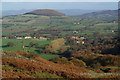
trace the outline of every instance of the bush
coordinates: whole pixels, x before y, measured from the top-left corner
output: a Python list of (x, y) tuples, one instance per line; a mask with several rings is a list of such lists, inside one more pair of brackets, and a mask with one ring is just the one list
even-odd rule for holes
[[(33, 77), (37, 78), (63, 78), (54, 74), (48, 73), (43, 72), (45, 73), (40, 73), (32, 74)], [(52, 80), (53, 79), (51, 79), (51, 80)]]
[(15, 44), (12, 42), (8, 42), (7, 45), (9, 47), (13, 47)]
[(82, 67), (86, 67), (86, 63), (84, 61), (74, 58), (73, 57), (70, 61), (76, 66)]
[(101, 65), (98, 61), (97, 63), (92, 65), (92, 66), (94, 69), (98, 69), (102, 66)]
[(69, 61), (67, 58), (64, 57), (60, 58), (55, 57), (57, 58), (53, 58), (52, 61), (59, 64), (69, 64), (81, 67), (86, 67), (86, 63), (81, 60), (75, 58), (71, 58)]
[(62, 64), (67, 64), (68, 60), (67, 58), (63, 57), (61, 59), (60, 57), (57, 61), (57, 63)]
[(38, 56), (38, 54), (36, 53), (28, 53), (23, 55), (26, 57), (29, 58), (34, 58)]
[(57, 61), (61, 58), (57, 57), (55, 57), (50, 60), (54, 62), (57, 63)]
[(40, 45), (38, 43), (30, 42), (29, 45), (31, 47), (38, 47)]

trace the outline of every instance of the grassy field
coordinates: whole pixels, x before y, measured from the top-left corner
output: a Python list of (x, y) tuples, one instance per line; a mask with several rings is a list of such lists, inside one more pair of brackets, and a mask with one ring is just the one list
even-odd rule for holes
[(58, 55), (48, 54), (41, 54), (39, 57), (43, 58), (47, 60), (50, 60), (55, 57), (58, 57)]
[[(47, 54), (39, 54), (40, 52), (40, 49), (44, 47), (44, 46), (49, 44), (50, 42), (50, 40), (43, 41), (39, 40), (31, 39), (20, 39), (22, 40), (18, 39), (3, 39), (2, 42), (2, 49), (5, 51), (23, 51), (27, 52), (30, 51), (28, 52), (38, 53), (39, 55), (39, 57), (43, 58), (47, 60), (50, 60), (55, 57), (60, 57), (57, 55)], [(38, 48), (32, 47), (25, 47), (25, 49), (22, 48), (22, 42), (24, 42), (24, 46), (29, 46), (30, 41), (31, 42), (38, 43), (39, 45), (39, 47)], [(12, 47), (10, 47), (6, 46), (8, 42), (13, 42), (15, 45)]]
[[(29, 50), (29, 52), (38, 53), (39, 55), (39, 57), (43, 58), (47, 60), (50, 60), (55, 57), (60, 57), (57, 55), (47, 54), (39, 54), (40, 52), (40, 49), (44, 47), (44, 46), (49, 44), (50, 42), (50, 40), (43, 41), (39, 40), (35, 39), (37, 40), (33, 39), (3, 39), (2, 42), (2, 47), (3, 45), (2, 49), (5, 51), (24, 51), (28, 52)], [(25, 48), (24, 50), (22, 47), (22, 42), (25, 42), (23, 43), (24, 45), (25, 46), (29, 46), (30, 41), (31, 42), (38, 43), (39, 45), (39, 47), (38, 48), (32, 47), (25, 47)], [(8, 42), (13, 42), (15, 45), (12, 47), (8, 47), (6, 46)]]
[[(44, 46), (49, 44), (50, 42), (50, 40), (43, 41), (35, 39), (3, 39), (2, 42), (2, 49), (5, 51), (23, 51), (22, 45), (26, 46), (25, 47), (24, 51), (34, 52), (35, 53), (39, 53), (40, 48), (43, 48)], [(37, 48), (33, 47), (29, 47), (29, 43), (31, 42), (38, 43), (39, 45), (39, 47)], [(15, 46), (11, 47), (6, 46), (8, 42), (12, 42), (15, 44), (13, 45)], [(22, 42), (23, 42), (23, 43), (22, 44)]]
[[(103, 34), (104, 32), (104, 34), (109, 33), (111, 33), (111, 30), (117, 30), (118, 28), (117, 23), (112, 23), (111, 21), (111, 23), (103, 21), (98, 20), (84, 19), (83, 20), (75, 18), (75, 17), (62, 16), (60, 17), (54, 16), (56, 17), (51, 16), (50, 18), (50, 16), (46, 16), (32, 15), (19, 15), (17, 16), (10, 16), (3, 18), (3, 24), (5, 25), (2, 25), (3, 33), (1, 34), (6, 35), (8, 35), (13, 33), (17, 35), (16, 33), (18, 32), (22, 32), (19, 35), (31, 34), (34, 32), (38, 33), (35, 31), (42, 29), (53, 27), (65, 29), (80, 30), (81, 30), (83, 31), (78, 34), (84, 34), (91, 35), (95, 32), (97, 31)], [(66, 31), (59, 33), (63, 35), (69, 34), (67, 33), (69, 32), (64, 32)], [(78, 24), (73, 24), (75, 23), (80, 23)], [(23, 32), (24, 30), (24, 34)]]

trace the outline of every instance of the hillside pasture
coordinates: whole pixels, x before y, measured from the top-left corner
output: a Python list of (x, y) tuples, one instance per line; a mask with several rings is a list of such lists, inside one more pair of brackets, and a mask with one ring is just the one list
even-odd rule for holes
[[(32, 39), (3, 39), (2, 42), (2, 49), (5, 51), (27, 51), (37, 53), (39, 53), (39, 50), (44, 47), (44, 46), (49, 44), (51, 42), (49, 40), (45, 41), (38, 40)], [(38, 43), (39, 44), (38, 48), (34, 47), (29, 47), (29, 43), (31, 42)], [(12, 47), (8, 47), (7, 44), (9, 42), (13, 42), (14, 44), (14, 46)], [(26, 46), (25, 47), (23, 50), (22, 45)]]

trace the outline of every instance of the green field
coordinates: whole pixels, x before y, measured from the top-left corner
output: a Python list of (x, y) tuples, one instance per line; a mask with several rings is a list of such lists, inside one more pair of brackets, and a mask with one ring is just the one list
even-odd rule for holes
[[(3, 20), (3, 24), (2, 26), (3, 32), (2, 34), (6, 36), (7, 35), (9, 35), (13, 33), (16, 35), (22, 36), (27, 34), (40, 33), (37, 30), (49, 28), (53, 28), (55, 27), (57, 29), (67, 29), (76, 30), (80, 30), (80, 33), (78, 34), (84, 34), (91, 35), (96, 32), (100, 32), (102, 34), (111, 33), (111, 30), (116, 30), (118, 29), (118, 25), (117, 23), (101, 21), (100, 20), (84, 19), (78, 19), (74, 17), (64, 16), (48, 16), (32, 15), (18, 15), (16, 16), (9, 16), (2, 19)], [(62, 31), (60, 34), (64, 36), (69, 33), (71, 34), (71, 31), (67, 32), (66, 31)], [(78, 24), (75, 23), (80, 23)]]
[[(23, 51), (28, 52), (29, 51), (30, 52), (37, 53), (40, 55), (38, 56), (47, 60), (50, 60), (55, 57), (60, 57), (58, 55), (48, 54), (40, 54), (40, 50), (46, 45), (50, 44), (51, 41), (50, 40), (44, 41), (32, 39), (20, 39), (22, 40), (18, 39), (3, 39), (2, 42), (2, 49), (5, 51)], [(37, 48), (33, 47), (29, 47), (29, 43), (31, 42), (38, 43), (39, 45), (39, 47)], [(8, 42), (13, 42), (15, 45), (12, 47), (8, 47), (6, 46)], [(24, 50), (22, 47), (22, 42), (24, 42), (24, 46), (26, 46)]]
[(55, 57), (60, 57), (58, 55), (48, 54), (41, 54), (39, 57), (43, 58), (47, 60), (50, 60)]
[[(31, 39), (3, 39), (2, 42), (2, 49), (5, 51), (27, 51), (37, 53), (39, 53), (39, 50), (44, 47), (44, 46), (49, 44), (50, 42), (50, 40), (43, 41), (39, 40)], [(33, 47), (29, 47), (29, 43), (31, 42), (38, 43), (39, 45), (39, 47), (37, 48)], [(12, 47), (8, 47), (6, 46), (8, 42), (13, 42), (14, 44), (14, 46)], [(25, 47), (23, 50), (22, 45), (26, 46)]]
[[(96, 39), (92, 37), (92, 39), (88, 37), (100, 34), (101, 35), (111, 34), (115, 34), (114, 31), (117, 31), (118, 27), (118, 24), (113, 22), (109, 22), (100, 20), (88, 19), (84, 19), (68, 16), (50, 16), (32, 15), (17, 15), (15, 16), (8, 16), (3, 18), (2, 33), (3, 36), (10, 36), (10, 35), (14, 37), (17, 36), (25, 36), (27, 35), (40, 37), (41, 36), (49, 38), (50, 40), (42, 41), (41, 41), (37, 39), (3, 39), (2, 42), (2, 46), (4, 51), (21, 51), (37, 53), (41, 53), (42, 49), (46, 45), (50, 44), (51, 40), (68, 36), (68, 35), (77, 36), (85, 36), (86, 38), (87, 39), (96, 40)], [(42, 54), (39, 56), (41, 57), (48, 60), (52, 59), (54, 57), (58, 57), (58, 55)], [(30, 47), (30, 42), (38, 43), (40, 45), (37, 47)], [(13, 42), (15, 45), (12, 47), (10, 47), (6, 46), (8, 42)], [(73, 33), (74, 31), (78, 31), (78, 33)], [(25, 48), (23, 50), (23, 46), (24, 44)]]

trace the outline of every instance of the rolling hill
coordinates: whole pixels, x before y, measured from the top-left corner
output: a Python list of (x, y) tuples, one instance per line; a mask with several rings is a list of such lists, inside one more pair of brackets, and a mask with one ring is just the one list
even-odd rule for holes
[(37, 9), (39, 10), (35, 10), (31, 12), (25, 13), (26, 14), (38, 15), (47, 16), (64, 16), (66, 15), (62, 13), (54, 10), (46, 9)]
[[(50, 61), (48, 61), (39, 57), (36, 57), (33, 59), (28, 58), (23, 55), (27, 53), (21, 52), (5, 52), (3, 55), (3, 59), (2, 57), (3, 63), (3, 77), (6, 78), (10, 78), (14, 77), (15, 78), (19, 78), (21, 75), (21, 78), (32, 78), (36, 77), (39, 78), (43, 78), (41, 77), (34, 76), (36, 75), (40, 75), (40, 74), (42, 75), (43, 73), (47, 75), (46, 76), (49, 74), (53, 75), (54, 79), (55, 77), (55, 75), (61, 77), (68, 78), (72, 77), (75, 78), (73, 77), (78, 78), (84, 78), (87, 76), (85, 75), (81, 75), (78, 73), (82, 73), (89, 72), (89, 69), (83, 68), (84, 67), (79, 67), (72, 65), (63, 65), (54, 63)], [(19, 75), (19, 71), (22, 71), (20, 72), (24, 74), (20, 74)], [(27, 75), (26, 77), (23, 75)]]
[[(10, 35), (12, 33), (16, 34), (20, 36), (21, 35), (30, 34), (35, 32), (36, 33), (40, 32), (41, 29), (45, 29), (47, 30), (53, 28), (53, 29), (55, 28), (59, 30), (60, 29), (67, 29), (67, 30), (71, 29), (72, 30), (67, 32), (65, 31), (60, 31), (59, 33), (63, 35), (66, 34), (71, 33), (71, 31), (77, 30), (81, 30), (80, 32), (82, 31), (83, 34), (88, 34), (88, 33), (92, 34), (100, 28), (102, 32), (106, 32), (105, 29), (103, 28), (110, 28), (108, 32), (110, 32), (112, 30), (116, 30), (117, 28), (117, 10), (113, 10), (101, 11), (89, 13), (82, 15), (77, 16), (75, 17), (65, 16), (65, 14), (54, 10), (44, 9), (40, 9), (42, 10), (35, 10), (21, 15), (7, 16), (2, 18), (1, 20), (3, 21), (2, 23), (2, 27), (3, 35)], [(83, 30), (86, 27), (93, 28), (90, 32), (90, 29), (85, 29), (84, 32), (83, 32), (82, 28)], [(44, 32), (45, 34), (46, 36), (46, 32)], [(93, 29), (94, 29), (96, 30), (93, 31)], [(48, 32), (47, 34), (49, 34)], [(116, 27), (113, 27), (114, 26)]]
[(106, 78), (106, 79), (115, 78), (116, 80), (116, 77), (119, 78), (119, 74), (117, 73), (98, 73), (93, 71), (89, 69), (87, 69), (84, 67), (79, 67), (72, 64), (59, 64), (51, 62), (36, 56), (37, 57), (29, 58), (26, 56), (25, 55), (29, 53), (21, 52), (15, 52), (7, 51), (2, 54), (2, 74), (3, 78), (19, 78), (26, 79), (26, 78), (31, 80), (31, 79), (48, 78), (59, 78), (63, 79), (68, 78), (74, 78), (85, 79), (85, 80), (89, 78)]
[(89, 19), (99, 20), (108, 21), (117, 21), (118, 17), (118, 10), (104, 10), (100, 11), (88, 13), (81, 15), (75, 16), (77, 17)]

